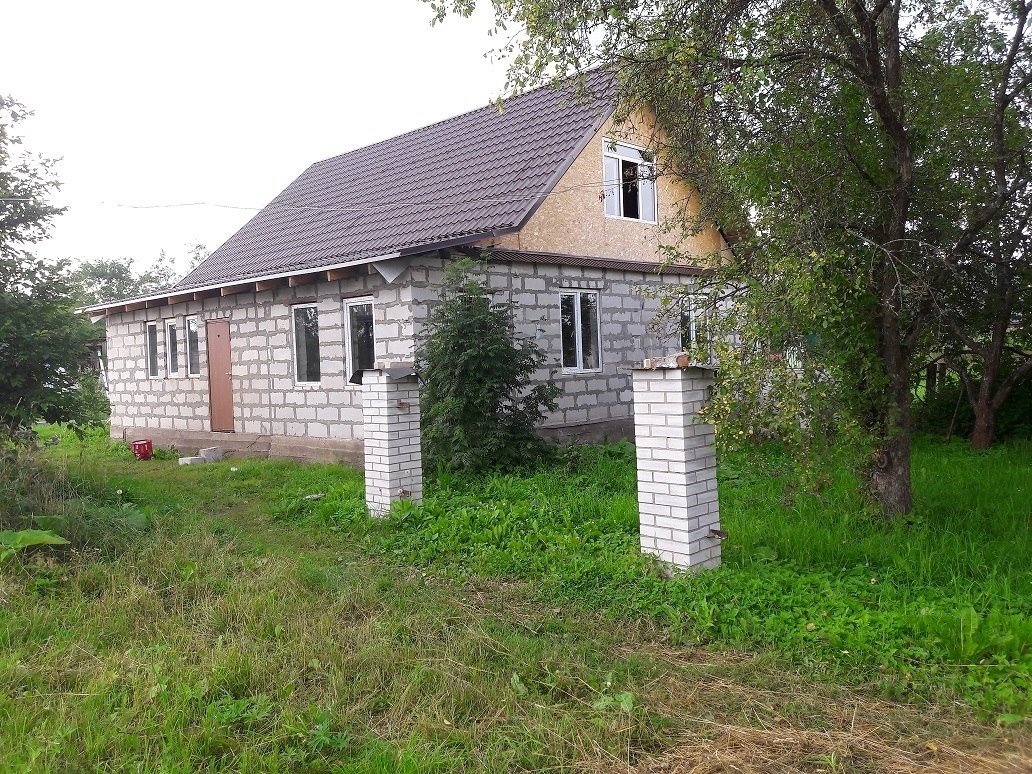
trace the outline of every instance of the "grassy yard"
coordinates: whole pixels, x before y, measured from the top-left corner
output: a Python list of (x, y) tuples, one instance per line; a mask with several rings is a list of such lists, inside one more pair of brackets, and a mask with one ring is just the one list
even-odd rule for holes
[(744, 453), (721, 462), (721, 511), (729, 537), (722, 571), (668, 580), (637, 551), (633, 455), (628, 446), (590, 447), (531, 474), (437, 481), (423, 507), (400, 508), (385, 522), (371, 523), (362, 512), (362, 474), (342, 467), (244, 460), (179, 469), (171, 459), (140, 463), (99, 437), (82, 444), (65, 434), (49, 455), (67, 471), (77, 496), (67, 510), (93, 514), (128, 537), (82, 536), (93, 548), (31, 554), (0, 566), (0, 766), (7, 770), (129, 770), (494, 771), (515, 769), (681, 771), (757, 770), (904, 771), (926, 766), (969, 771), (1025, 770), (1032, 762), (1028, 723), (1032, 668), (1032, 446), (1016, 444), (977, 456), (956, 445), (922, 443), (914, 459), (918, 508), (911, 524), (874, 524), (855, 496), (850, 478), (829, 459), (830, 480), (817, 492), (795, 485), (775, 451)]

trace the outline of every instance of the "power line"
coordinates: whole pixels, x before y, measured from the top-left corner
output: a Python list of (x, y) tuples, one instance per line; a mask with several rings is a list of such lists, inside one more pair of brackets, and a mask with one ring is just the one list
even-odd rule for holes
[[(263, 207), (259, 207), (202, 201), (155, 204), (137, 204), (100, 202), (98, 206), (110, 206), (128, 209), (171, 209), (193, 207), (212, 207), (237, 210), (259, 211), (272, 207), (302, 211), (351, 212), (371, 212), (400, 207), (433, 207), (472, 204), (484, 204), (509, 203), (534, 200), (557, 195), (584, 188), (601, 189), (608, 188), (617, 189), (622, 183), (607, 183), (603, 181), (572, 185), (564, 188), (512, 197), (476, 197), (461, 199), (431, 199), (379, 202), (372, 205), (360, 207), (325, 207), (272, 202)], [(21, 197), (0, 197), (0, 201), (36, 201), (31, 198)]]

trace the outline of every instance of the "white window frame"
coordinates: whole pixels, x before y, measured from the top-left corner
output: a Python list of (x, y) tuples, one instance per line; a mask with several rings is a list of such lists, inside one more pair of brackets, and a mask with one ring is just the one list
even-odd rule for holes
[[(160, 364), (161, 361), (160, 354), (157, 350), (158, 338), (158, 332), (159, 322), (145, 322), (145, 341), (146, 363), (145, 365), (148, 379), (161, 379)], [(154, 344), (151, 343), (151, 329), (154, 329)], [(151, 364), (154, 363), (155, 373), (151, 373)]]
[[(183, 357), (184, 353), (180, 347), (179, 331), (182, 330), (177, 317), (165, 320), (166, 369), (168, 377), (178, 378), (182, 376), (183, 368)], [(172, 345), (174, 342), (177, 358), (177, 367), (173, 369), (172, 364)], [(170, 337), (169, 331), (174, 326), (176, 333)]]
[[(185, 318), (184, 323), (184, 335), (185, 345), (184, 350), (186, 358), (185, 368), (188, 377), (199, 377), (201, 373), (200, 342), (201, 319), (198, 315), (193, 315)], [(197, 322), (197, 343), (196, 348), (198, 368), (196, 372), (190, 371), (191, 354), (192, 350), (190, 344), (190, 326), (191, 322)]]
[(321, 357), (322, 343), (320, 338), (318, 355), (319, 361), (320, 381), (306, 381), (301, 379), (299, 372), (299, 364), (297, 355), (298, 347), (296, 318), (295, 315), (296, 310), (311, 308), (316, 309), (316, 321), (318, 327), (319, 315), (319, 311), (318, 304), (314, 302), (308, 303), (297, 304), (290, 307), (290, 315), (292, 338), (292, 345), (291, 354), (294, 366), (293, 370), (294, 374), (294, 382), (296, 386), (304, 386), (309, 387), (321, 385), (321, 376), (322, 372), (321, 363)]
[(359, 387), (360, 385), (351, 384), (350, 379), (353, 374), (352, 367), (352, 345), (351, 328), (350, 307), (369, 304), (373, 313), (373, 320), (374, 363), (375, 361), (376, 329), (375, 322), (375, 306), (372, 295), (344, 299), (343, 306), (344, 355), (345, 361), (345, 380), (349, 387)]
[[(602, 343), (602, 323), (601, 294), (599, 290), (574, 288), (562, 288), (559, 292), (560, 334), (560, 364), (562, 373), (577, 374), (592, 374), (601, 372), (604, 366)], [(596, 299), (597, 322), (596, 341), (598, 356), (598, 368), (584, 368), (581, 308), (580, 295), (594, 295)], [(574, 325), (576, 358), (579, 365), (575, 367), (567, 367), (563, 361), (562, 323), (562, 297), (566, 295), (571, 295), (575, 297), (574, 310)]]
[[(649, 149), (628, 142), (611, 138), (603, 138), (603, 159), (602, 170), (603, 190), (602, 205), (604, 217), (611, 219), (650, 224), (658, 224), (659, 197), (658, 186), (655, 175), (655, 162), (643, 162), (642, 159), (620, 153), (618, 146), (622, 145), (637, 151), (644, 157), (649, 154)], [(653, 175), (648, 180), (652, 182), (654, 205), (654, 211), (651, 215), (651, 219), (642, 217), (636, 218), (627, 217), (622, 214), (623, 210), (622, 192), (620, 188), (622, 184), (622, 171), (621, 175), (621, 183), (617, 184), (617, 198), (621, 215), (614, 215), (606, 212), (605, 195), (608, 185), (605, 181), (605, 157), (615, 158), (621, 161), (625, 160), (640, 165), (648, 165)], [(639, 213), (642, 213), (641, 192), (639, 184)]]
[[(681, 318), (678, 322), (679, 345), (683, 351), (694, 353), (698, 347), (697, 336), (697, 323), (701, 320), (707, 332), (707, 340), (705, 350), (708, 362), (712, 360), (712, 340), (709, 332), (711, 328), (711, 312), (705, 304), (706, 297), (702, 295), (693, 293), (686, 296), (681, 305)], [(684, 321), (687, 316), (688, 322), (688, 347), (684, 339)], [(687, 302), (687, 309), (684, 308)]]

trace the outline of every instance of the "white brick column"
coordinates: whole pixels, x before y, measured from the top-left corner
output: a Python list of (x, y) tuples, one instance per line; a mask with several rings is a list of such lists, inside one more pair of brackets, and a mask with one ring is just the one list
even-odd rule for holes
[(685, 568), (709, 568), (720, 566), (720, 540), (714, 427), (700, 421), (696, 414), (706, 401), (713, 382), (713, 369), (694, 365), (686, 354), (645, 361), (633, 370), (634, 417), (641, 549), (677, 566)]
[(394, 502), (403, 499), (419, 503), (423, 495), (420, 426), (419, 384), (410, 367), (392, 365), (362, 372), (363, 428), (365, 456), (365, 475), (366, 503), (371, 515), (377, 517), (384, 515)]

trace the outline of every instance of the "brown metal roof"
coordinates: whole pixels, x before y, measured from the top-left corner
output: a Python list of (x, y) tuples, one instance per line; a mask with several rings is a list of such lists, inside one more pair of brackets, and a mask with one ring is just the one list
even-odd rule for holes
[(467, 248), (462, 252), (479, 259), (500, 262), (520, 262), (541, 264), (575, 266), (622, 270), (649, 274), (697, 276), (705, 274), (706, 270), (700, 267), (683, 264), (635, 261), (558, 253), (486, 248)]
[(613, 108), (613, 79), (598, 71), (585, 78), (586, 95), (576, 95), (573, 88), (540, 88), (506, 101), (501, 113), (495, 104), (312, 165), (213, 254), (172, 289), (181, 290), (235, 282), (282, 272), (311, 270), (382, 255), (405, 254), (472, 241), (519, 228), (557, 182)]

